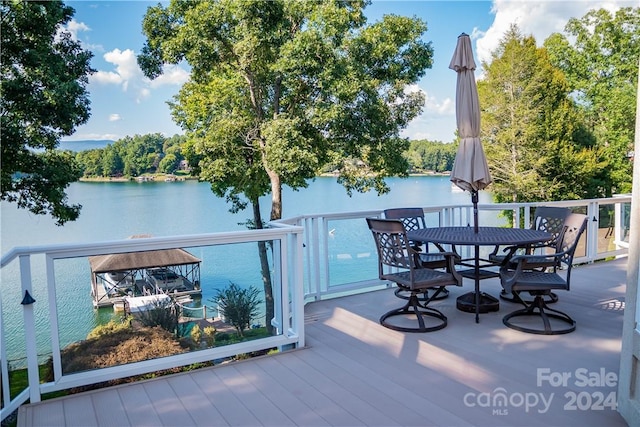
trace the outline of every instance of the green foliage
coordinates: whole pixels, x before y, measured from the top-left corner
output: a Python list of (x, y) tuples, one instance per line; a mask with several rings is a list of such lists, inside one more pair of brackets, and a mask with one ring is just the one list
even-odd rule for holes
[(570, 89), (562, 72), (552, 66), (545, 49), (536, 47), (535, 39), (531, 36), (522, 36), (515, 24), (504, 36), (499, 47), (492, 55), (491, 63), (482, 65), (486, 71), (485, 78), (477, 84), (482, 112), (481, 135), (493, 178), (492, 191), (497, 202), (527, 202), (595, 197), (593, 180), (601, 166), (597, 161), (596, 152), (589, 146), (590, 138), (570, 97)]
[(244, 330), (250, 328), (252, 320), (257, 316), (261, 302), (259, 299), (259, 290), (252, 286), (246, 289), (241, 288), (236, 284), (231, 282), (229, 286), (223, 289), (218, 291), (216, 295), (212, 301), (218, 305), (219, 309), (223, 312), (227, 322), (236, 328), (237, 333), (240, 337), (244, 337)]
[(81, 170), (70, 153), (55, 152), (61, 137), (71, 135), (77, 127), (89, 119), (88, 75), (94, 71), (90, 66), (91, 53), (83, 50), (79, 42), (73, 40), (69, 31), (58, 31), (72, 19), (75, 10), (59, 1), (36, 2), (28, 1), (3, 1), (0, 4), (2, 22), (0, 60), (2, 83), (0, 101), (2, 143), (0, 147), (0, 200), (16, 203), (19, 208), (27, 209), (35, 214), (52, 216), (58, 225), (78, 218), (81, 206), (68, 204), (65, 190), (71, 182), (77, 181), (81, 175)]
[(137, 176), (147, 173), (174, 173), (179, 166), (181, 160), (185, 158), (182, 153), (182, 147), (185, 143), (184, 137), (176, 135), (170, 138), (166, 138), (160, 133), (142, 135), (128, 136), (108, 145), (104, 148), (84, 151), (76, 154), (76, 161), (82, 165), (85, 177), (114, 177), (125, 176), (130, 177)]
[(451, 143), (443, 143), (438, 141), (418, 140), (413, 140), (405, 154), (410, 166), (410, 170), (414, 172), (420, 172), (427, 171), (440, 172), (451, 171), (454, 163), (458, 145)]
[(640, 8), (625, 7), (620, 9), (613, 14), (605, 9), (591, 10), (581, 18), (571, 18), (565, 28), (564, 34), (554, 34), (544, 41), (552, 63), (565, 73), (578, 107), (584, 116), (588, 127), (593, 133), (598, 143), (600, 161), (607, 166), (602, 169), (597, 183), (606, 191), (605, 197), (617, 192), (631, 192), (632, 162), (629, 156), (634, 143), (638, 73), (638, 64), (640, 56)]
[(171, 153), (165, 156), (160, 162), (157, 170), (162, 173), (172, 173), (176, 171), (179, 165), (179, 161), (175, 154)]

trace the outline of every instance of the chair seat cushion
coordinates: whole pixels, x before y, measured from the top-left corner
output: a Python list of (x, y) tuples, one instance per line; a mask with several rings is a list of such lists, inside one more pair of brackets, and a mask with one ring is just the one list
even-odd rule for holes
[(566, 281), (563, 277), (556, 273), (536, 271), (529, 271), (521, 272), (516, 282), (509, 286), (506, 284), (515, 276), (515, 271), (503, 271), (501, 274), (501, 279), (504, 288), (506, 292), (519, 291), (534, 291), (558, 289), (569, 289)]
[(458, 285), (458, 283), (452, 274), (426, 268), (414, 269), (414, 281), (412, 285), (410, 278), (410, 272), (408, 271), (382, 275), (384, 279), (394, 282), (408, 289), (415, 290), (426, 289), (438, 286)]

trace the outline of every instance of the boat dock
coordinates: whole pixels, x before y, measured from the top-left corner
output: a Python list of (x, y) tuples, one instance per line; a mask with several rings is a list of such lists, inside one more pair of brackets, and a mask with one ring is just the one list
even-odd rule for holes
[(169, 249), (165, 250), (145, 251), (92, 256), (88, 258), (91, 268), (91, 292), (94, 308), (113, 306), (115, 310), (125, 310), (126, 299), (154, 295), (168, 295), (174, 300), (184, 297), (201, 296), (200, 279), (200, 266), (201, 260), (183, 249)]
[[(116, 311), (125, 311), (125, 298), (132, 297), (139, 297), (151, 294), (145, 292), (145, 281), (140, 279), (131, 287), (131, 294), (127, 293), (115, 294), (108, 294), (106, 287), (102, 286), (95, 287), (95, 294), (92, 293), (94, 308), (111, 307)], [(187, 285), (185, 290), (169, 292), (158, 292), (159, 295), (163, 293), (171, 297), (175, 300), (178, 300), (183, 297), (197, 297), (202, 295), (201, 289), (196, 287), (189, 281), (190, 286)], [(150, 295), (156, 294), (155, 292)]]

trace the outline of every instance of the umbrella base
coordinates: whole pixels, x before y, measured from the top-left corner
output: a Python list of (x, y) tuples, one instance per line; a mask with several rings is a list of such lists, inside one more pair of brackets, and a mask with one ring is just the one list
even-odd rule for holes
[[(480, 294), (480, 300), (479, 313), (485, 313), (497, 311), (499, 310), (499, 300), (496, 298), (486, 293), (482, 292)], [(465, 312), (474, 313), (476, 312), (475, 301), (475, 292), (470, 292), (458, 297), (456, 303), (457, 309)]]
[[(479, 279), (482, 280), (492, 278), (499, 277), (499, 273), (489, 270), (483, 269), (479, 269)], [(460, 270), (459, 272), (461, 276), (471, 279), (475, 279), (476, 274), (474, 269), (468, 269), (464, 270)]]

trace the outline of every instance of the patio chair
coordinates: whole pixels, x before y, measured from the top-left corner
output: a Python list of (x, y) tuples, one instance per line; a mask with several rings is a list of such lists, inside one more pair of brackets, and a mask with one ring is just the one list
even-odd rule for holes
[[(423, 209), (411, 207), (409, 208), (391, 208), (383, 211), (385, 219), (393, 219), (402, 221), (406, 231), (411, 231), (426, 227), (426, 223)], [(440, 245), (434, 243), (432, 249), (428, 246), (411, 241), (412, 248), (419, 252), (418, 256), (421, 267), (436, 269), (444, 269), (447, 265), (447, 260), (443, 253), (447, 251)], [(399, 287), (394, 294), (400, 298), (409, 299), (408, 293)], [(448, 297), (449, 293), (446, 289), (439, 293), (436, 299), (443, 299)], [(425, 291), (424, 295), (418, 298), (421, 300), (425, 300), (429, 299), (429, 291)], [(459, 257), (456, 256), (455, 263), (459, 262)], [(455, 247), (451, 250), (455, 253)]]
[[(447, 324), (447, 317), (438, 310), (429, 306), (430, 302), (437, 298), (438, 294), (445, 290), (445, 286), (462, 286), (462, 277), (456, 272), (454, 262), (455, 255), (451, 253), (444, 253), (447, 263), (444, 271), (420, 266), (419, 253), (412, 246), (407, 237), (406, 230), (401, 220), (367, 218), (367, 223), (373, 235), (377, 247), (379, 270), (379, 278), (396, 283), (398, 287), (410, 293), (405, 306), (389, 311), (381, 316), (380, 323), (384, 326), (391, 329), (404, 332), (430, 332), (444, 328)], [(423, 302), (418, 300), (418, 295), (435, 288), (435, 293)], [(393, 323), (390, 318), (401, 316), (405, 319), (398, 319)], [(410, 326), (416, 322), (417, 326)], [(411, 323), (406, 320), (407, 316)]]
[[(570, 208), (542, 206), (536, 208), (531, 228), (548, 232), (553, 236), (550, 240), (542, 244), (521, 246), (511, 246), (500, 249), (500, 247), (495, 247), (494, 251), (488, 257), (490, 262), (498, 265), (502, 265), (517, 254), (524, 255), (532, 255), (537, 250), (547, 252), (550, 250), (557, 251), (557, 247), (562, 230), (566, 219), (571, 213)], [(530, 259), (527, 265), (531, 269), (543, 270), (547, 268), (552, 268), (555, 266), (549, 264), (549, 260), (545, 257), (539, 257), (536, 264), (535, 259)], [(512, 302), (520, 302), (520, 295), (516, 294), (510, 294), (503, 289), (499, 298)], [(558, 298), (556, 294), (552, 292), (546, 297), (546, 303), (553, 303), (557, 302)], [(532, 302), (529, 299), (527, 303)]]
[[(580, 214), (570, 214), (565, 221), (556, 253), (547, 255), (517, 255), (500, 268), (500, 278), (502, 286), (507, 292), (514, 293), (528, 292), (535, 298), (529, 303), (519, 300), (526, 307), (508, 314), (503, 318), (503, 322), (507, 327), (527, 333), (551, 335), (569, 333), (575, 330), (577, 324), (568, 314), (549, 308), (543, 297), (550, 294), (554, 290), (569, 290), (573, 258), (579, 239), (586, 228), (587, 216)], [(529, 323), (515, 323), (514, 320), (523, 317), (539, 317), (545, 329), (531, 327)], [(546, 262), (554, 267), (541, 270), (530, 267), (540, 265), (541, 257), (546, 258)], [(563, 264), (567, 270), (563, 277), (557, 272)], [(566, 323), (565, 327), (555, 327), (559, 322), (560, 326)], [(559, 321), (551, 324), (552, 318)]]

